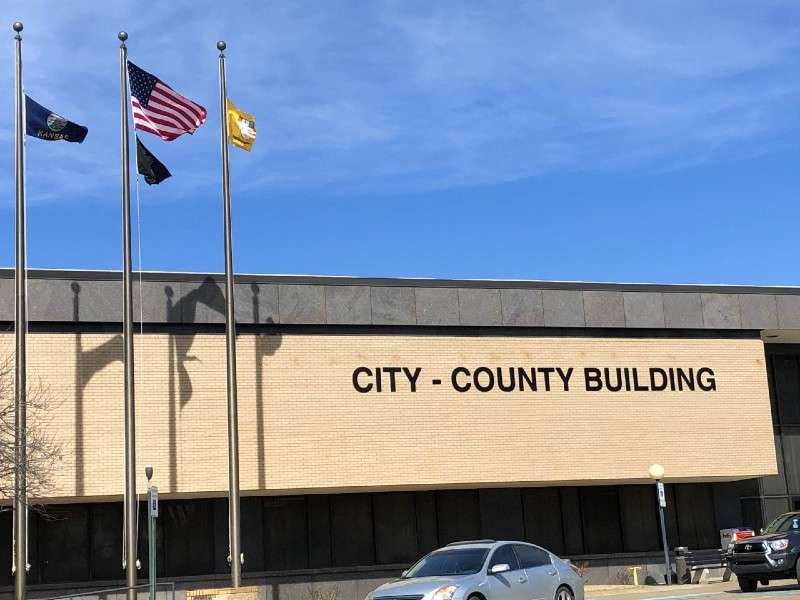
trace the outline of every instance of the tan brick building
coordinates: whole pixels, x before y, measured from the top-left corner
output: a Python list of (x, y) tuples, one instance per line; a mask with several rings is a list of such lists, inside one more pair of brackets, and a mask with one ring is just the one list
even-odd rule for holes
[[(800, 495), (800, 448), (792, 428), (800, 423), (800, 378), (795, 340), (800, 326), (800, 292), (790, 288), (728, 288), (527, 282), (473, 282), (241, 276), (236, 287), (243, 531), (246, 577), (262, 583), (287, 577), (338, 578), (348, 598), (360, 595), (359, 580), (395, 572), (426, 551), (455, 539), (481, 537), (528, 539), (597, 566), (596, 579), (613, 578), (622, 560), (658, 564), (658, 526), (648, 466), (656, 461), (667, 467), (669, 544), (713, 548), (723, 527), (760, 524), (794, 505), (794, 494)], [(32, 517), (32, 580), (35, 584), (112, 581), (121, 578), (123, 419), (119, 273), (37, 272), (30, 285), (29, 374), (47, 387), (54, 401), (46, 422), (65, 452), (46, 498), (52, 518)], [(227, 479), (225, 369), (222, 289), (214, 276), (149, 273), (136, 297), (142, 332), (136, 338), (137, 465), (140, 492), (144, 490), (143, 466), (152, 464), (162, 500), (160, 574), (166, 577), (211, 576), (227, 572)], [(0, 279), (0, 319), (11, 320), (9, 279)], [(0, 334), (2, 352), (13, 350), (13, 331)], [(10, 519), (0, 516), (0, 535), (10, 536)]]

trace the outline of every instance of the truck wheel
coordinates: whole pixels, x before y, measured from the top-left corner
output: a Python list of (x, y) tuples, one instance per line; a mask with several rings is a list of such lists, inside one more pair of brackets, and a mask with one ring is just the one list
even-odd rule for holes
[(756, 591), (757, 587), (757, 581), (754, 579), (739, 577), (738, 582), (741, 592), (752, 592)]

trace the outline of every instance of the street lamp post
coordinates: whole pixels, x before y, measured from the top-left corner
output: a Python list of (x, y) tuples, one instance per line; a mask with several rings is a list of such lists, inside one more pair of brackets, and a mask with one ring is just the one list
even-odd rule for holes
[(656, 482), (657, 496), (662, 537), (665, 571), (665, 582), (668, 586), (671, 582), (671, 569), (669, 557), (665, 519), (666, 498), (664, 485), (661, 480), (663, 479), (665, 472), (664, 466), (657, 464), (652, 464), (649, 469), (649, 476)]
[(149, 600), (156, 600), (156, 572), (157, 568), (156, 559), (156, 519), (158, 516), (158, 492), (156, 486), (151, 485), (151, 481), (153, 474), (153, 468), (150, 466), (146, 466), (145, 471), (148, 483), (147, 499), (148, 509), (148, 554), (149, 596)]

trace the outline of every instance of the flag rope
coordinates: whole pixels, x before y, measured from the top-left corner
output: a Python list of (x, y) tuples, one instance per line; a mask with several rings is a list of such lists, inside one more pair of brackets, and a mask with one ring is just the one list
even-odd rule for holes
[[(28, 300), (29, 296), (27, 270), (28, 272), (28, 230), (27, 207), (27, 134), (23, 133), (22, 137), (23, 147), (23, 188), (25, 192), (24, 199), (24, 204), (25, 218), (24, 223), (25, 257), (25, 262), (24, 266), (25, 274), (25, 327), (26, 337), (29, 332), (29, 325)], [(25, 533), (26, 550), (25, 563), (25, 569), (27, 573), (29, 563), (28, 532), (28, 528), (26, 524)], [(27, 524), (29, 517), (27, 491), (27, 478), (26, 481), (26, 492), (24, 500), (25, 508), (25, 519)], [(23, 112), (23, 126), (27, 126), (27, 121), (26, 102), (23, 102), (22, 110)], [(23, 95), (23, 100), (26, 96), (25, 91), (24, 81), (21, 83)], [(27, 469), (26, 465), (22, 468)], [(26, 445), (27, 443), (27, 434), (26, 436)], [(27, 368), (27, 360), (25, 363)]]
[[(139, 276), (139, 300), (140, 316), (139, 327), (140, 331), (139, 344), (134, 344), (134, 351), (135, 359), (134, 364), (139, 365), (143, 364), (139, 360), (139, 356), (143, 331), (143, 281), (142, 273), (143, 269), (142, 264), (141, 235), (141, 215), (140, 196), (139, 192), (140, 188), (140, 178), (138, 172), (138, 152), (137, 154), (137, 164), (136, 183), (135, 187), (136, 193), (137, 242), (137, 257)], [(138, 550), (139, 514), (138, 505), (139, 501), (138, 490), (136, 493), (137, 504), (136, 517), (136, 547)]]

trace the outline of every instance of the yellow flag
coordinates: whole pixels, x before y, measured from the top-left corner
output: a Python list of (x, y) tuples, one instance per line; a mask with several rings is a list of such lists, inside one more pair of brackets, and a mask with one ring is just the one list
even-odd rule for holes
[(229, 98), (227, 100), (228, 142), (233, 145), (246, 151), (250, 151), (256, 137), (255, 120), (253, 116), (238, 109)]

